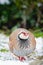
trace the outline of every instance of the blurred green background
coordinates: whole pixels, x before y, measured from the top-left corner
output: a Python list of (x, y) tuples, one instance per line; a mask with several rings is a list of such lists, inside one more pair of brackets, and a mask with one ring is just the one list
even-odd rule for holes
[(0, 0), (0, 32), (2, 32), (8, 35), (14, 30), (18, 28), (25, 28), (29, 30), (37, 37), (41, 36), (42, 38), (43, 36), (43, 0)]

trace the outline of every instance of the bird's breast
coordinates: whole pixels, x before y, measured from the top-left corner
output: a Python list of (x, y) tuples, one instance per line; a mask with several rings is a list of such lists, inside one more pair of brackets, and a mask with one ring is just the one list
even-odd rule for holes
[(14, 47), (13, 51), (13, 55), (14, 54), (18, 56), (26, 56), (30, 54), (33, 50), (34, 49), (28, 48), (30, 49), (26, 48), (27, 49), (23, 48), (25, 49), (20, 49), (16, 50)]

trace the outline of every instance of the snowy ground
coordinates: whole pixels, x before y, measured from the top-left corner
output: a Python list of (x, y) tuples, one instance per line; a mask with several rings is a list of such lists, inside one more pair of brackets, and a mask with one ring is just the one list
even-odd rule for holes
[[(18, 60), (12, 56), (10, 51), (9, 50), (9, 44), (8, 46), (9, 41), (9, 37), (8, 37), (5, 35), (1, 33), (0, 34), (0, 65), (6, 65), (7, 62), (7, 65), (9, 64), (10, 65), (18, 65), (16, 64), (21, 65), (43, 65), (43, 38), (42, 37), (36, 38), (35, 37), (36, 41), (37, 44), (36, 45), (36, 48), (34, 52), (30, 58), (31, 59), (25, 60), (27, 61), (22, 62)], [(32, 60), (32, 58), (33, 58), (33, 59)]]

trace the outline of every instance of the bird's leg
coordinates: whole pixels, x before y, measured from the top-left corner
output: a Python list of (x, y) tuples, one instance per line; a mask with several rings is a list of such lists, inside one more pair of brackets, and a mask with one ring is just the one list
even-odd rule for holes
[(23, 57), (19, 57), (21, 56), (18, 57), (20, 61), (27, 60)]

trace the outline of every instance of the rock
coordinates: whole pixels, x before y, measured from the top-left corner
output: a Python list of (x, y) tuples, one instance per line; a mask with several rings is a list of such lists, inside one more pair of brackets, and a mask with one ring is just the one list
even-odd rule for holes
[(35, 60), (31, 62), (30, 65), (43, 65), (43, 60)]

